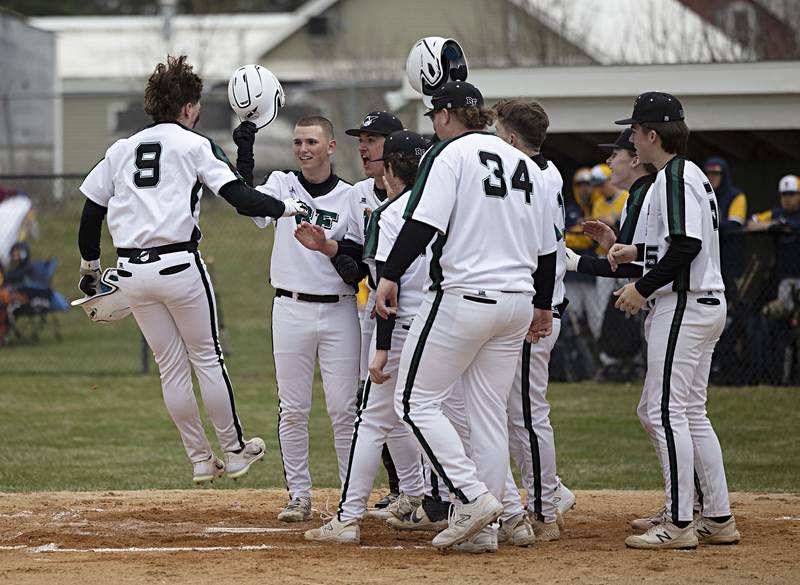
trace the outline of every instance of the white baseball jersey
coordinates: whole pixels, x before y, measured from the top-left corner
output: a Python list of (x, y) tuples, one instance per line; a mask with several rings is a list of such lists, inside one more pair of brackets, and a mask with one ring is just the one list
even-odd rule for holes
[[(273, 287), (300, 293), (323, 295), (350, 295), (354, 293), (353, 287), (345, 283), (334, 268), (330, 258), (319, 252), (306, 249), (294, 237), (294, 232), (301, 220), (300, 216), (278, 219), (268, 218), (253, 218), (257, 225), (263, 228), (271, 223), (275, 223), (275, 238), (271, 257), (270, 280)], [(323, 228), (328, 239), (341, 240), (344, 236), (351, 218), (352, 185), (334, 175), (327, 182), (324, 194), (313, 197), (304, 186), (300, 173), (292, 171), (274, 171), (265, 183), (256, 189), (280, 200), (291, 197), (301, 200), (311, 208), (310, 222)]]
[[(646, 175), (638, 179), (630, 186), (628, 199), (620, 214), (620, 229), (617, 242), (621, 244), (636, 244), (645, 242), (646, 226), (646, 217), (652, 185), (655, 179), (655, 175)], [(644, 210), (644, 214), (640, 213)]]
[(724, 290), (720, 266), (717, 205), (713, 190), (707, 178), (694, 163), (681, 157), (675, 157), (658, 173), (651, 189), (645, 234), (645, 274), (666, 254), (671, 236), (685, 236), (701, 240), (702, 248), (686, 272), (678, 276), (675, 281), (657, 290), (654, 295), (660, 295), (675, 291), (699, 292)]
[[(404, 224), (403, 213), (411, 193), (409, 189), (396, 198), (385, 202), (373, 211), (368, 223), (364, 253), (364, 258), (370, 269), (373, 280), (377, 281), (375, 262), (386, 262), (401, 229)], [(400, 278), (400, 296), (398, 300), (398, 312), (396, 316), (398, 320), (411, 320), (415, 316), (424, 297), (424, 289), (426, 278), (426, 263), (424, 257), (420, 255)]]
[(107, 151), (105, 157), (91, 170), (79, 189), (87, 198), (108, 209), (107, 222), (115, 248), (147, 248), (169, 244), (200, 240), (201, 234), (199, 228), (199, 201), (203, 184), (216, 193), (226, 184), (239, 179), (238, 174), (220, 147), (208, 138), (175, 122), (158, 122), (127, 138), (118, 140)]
[(564, 199), (562, 194), (563, 180), (559, 171), (552, 161), (547, 160), (541, 154), (531, 158), (542, 171), (545, 179), (546, 191), (552, 198), (553, 224), (555, 237), (557, 242), (557, 255), (556, 273), (552, 301), (553, 306), (559, 305), (564, 301), (566, 288), (564, 282), (566, 271), (566, 251), (565, 228), (566, 219)]
[(477, 131), (432, 146), (421, 163), (419, 174), (403, 216), (435, 227), (440, 233), (431, 246), (430, 271), (433, 289), (464, 288), (479, 291), (493, 291), (534, 293), (532, 273), (536, 270), (539, 256), (556, 251), (556, 241), (553, 226), (552, 197), (547, 196), (548, 190), (541, 170), (526, 155), (493, 134)]

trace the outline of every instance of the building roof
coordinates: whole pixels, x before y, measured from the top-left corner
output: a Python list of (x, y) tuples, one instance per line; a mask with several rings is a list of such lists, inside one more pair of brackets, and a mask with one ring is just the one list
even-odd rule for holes
[(259, 58), (304, 26), (309, 18), (331, 7), (339, 0), (311, 0), (292, 13), (248, 14), (176, 15), (171, 20), (171, 38), (167, 40), (164, 34), (164, 19), (160, 16), (136, 16), (40, 17), (27, 19), (30, 25), (56, 34), (58, 47), (58, 70), (60, 78), (69, 80), (126, 79), (146, 79), (153, 71), (153, 64), (164, 60), (167, 54), (188, 54), (197, 73), (210, 80), (227, 80), (232, 71), (243, 64), (257, 62)]

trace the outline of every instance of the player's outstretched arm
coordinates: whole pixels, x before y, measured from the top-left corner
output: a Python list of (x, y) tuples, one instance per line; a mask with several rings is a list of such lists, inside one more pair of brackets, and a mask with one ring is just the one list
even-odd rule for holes
[(236, 166), (239, 173), (247, 184), (252, 187), (254, 184), (254, 143), (256, 134), (258, 130), (255, 124), (246, 120), (240, 124), (233, 132), (233, 140), (237, 147), (237, 151)]
[(288, 198), (281, 201), (270, 196), (266, 195), (237, 179), (226, 184), (219, 190), (219, 195), (236, 208), (238, 213), (250, 217), (267, 217), (276, 218), (292, 216), (308, 212), (305, 204), (293, 198)]

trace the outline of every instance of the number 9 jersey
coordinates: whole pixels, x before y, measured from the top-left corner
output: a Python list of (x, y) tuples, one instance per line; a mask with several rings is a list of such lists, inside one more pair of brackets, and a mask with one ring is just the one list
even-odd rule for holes
[(406, 220), (412, 219), (434, 227), (440, 232), (430, 246), (429, 272), (431, 290), (458, 288), (471, 290), (534, 293), (532, 273), (536, 271), (539, 256), (556, 251), (556, 237), (553, 225), (553, 194), (546, 188), (543, 174), (536, 164), (522, 152), (496, 136), (485, 132), (474, 131), (432, 146), (421, 161), (419, 173), (404, 214)]
[(175, 122), (159, 122), (151, 125), (131, 137), (117, 141), (107, 151), (105, 157), (93, 168), (80, 187), (81, 192), (92, 201), (108, 209), (107, 222), (115, 247), (142, 249), (174, 243), (199, 241), (199, 201), (203, 184), (216, 193), (226, 184), (240, 179), (221, 148), (208, 138)]

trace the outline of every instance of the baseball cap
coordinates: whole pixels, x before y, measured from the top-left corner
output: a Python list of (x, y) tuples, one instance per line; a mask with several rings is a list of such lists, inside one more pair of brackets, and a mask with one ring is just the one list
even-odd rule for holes
[(398, 154), (409, 157), (422, 157), (430, 145), (429, 141), (419, 134), (408, 130), (402, 130), (393, 133), (386, 137), (383, 150), (383, 157), (376, 160), (384, 160), (389, 154)]
[(709, 162), (704, 165), (704, 173), (723, 173), (722, 165), (718, 162)]
[(404, 129), (404, 125), (396, 116), (386, 111), (372, 111), (365, 116), (359, 128), (349, 129), (344, 132), (348, 135), (357, 137), (362, 133), (370, 133), (380, 135), (387, 136), (393, 132)]
[(600, 185), (606, 181), (612, 176), (612, 172), (609, 166), (605, 163), (601, 163), (594, 166), (591, 170), (591, 179), (590, 181), (592, 185)]
[(635, 99), (632, 117), (625, 119), (616, 121), (615, 124), (624, 125), (647, 122), (666, 122), (684, 120), (684, 110), (679, 100), (674, 96), (668, 93), (652, 91), (641, 94)]
[(592, 178), (591, 169), (587, 167), (585, 167), (577, 170), (574, 175), (573, 180), (576, 183), (591, 183)]
[(446, 84), (435, 92), (431, 97), (431, 110), (424, 115), (429, 116), (435, 111), (443, 109), (451, 109), (467, 107), (481, 107), (484, 103), (482, 93), (473, 85), (465, 81), (451, 81)]
[(786, 175), (779, 180), (779, 193), (796, 192), (800, 192), (800, 178), (794, 175)]
[(632, 132), (630, 128), (625, 128), (620, 134), (613, 143), (597, 144), (601, 148), (610, 150), (619, 149), (623, 149), (635, 152), (636, 149), (631, 140)]

